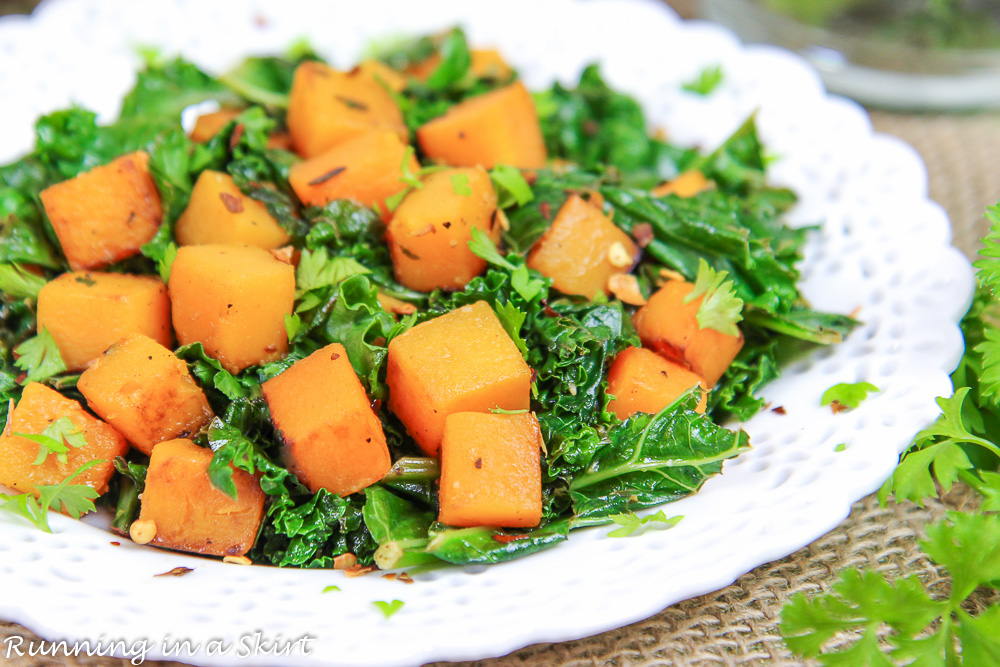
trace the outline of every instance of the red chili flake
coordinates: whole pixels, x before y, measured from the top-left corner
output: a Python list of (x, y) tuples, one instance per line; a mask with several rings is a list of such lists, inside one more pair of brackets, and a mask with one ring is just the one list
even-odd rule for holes
[(588, 120), (584, 122), (582, 129), (587, 136), (594, 136), (599, 132), (600, 128), (599, 124), (593, 120)]
[(551, 205), (548, 201), (544, 201), (539, 204), (539, 209), (544, 219), (549, 220), (551, 219)]
[(447, 229), (449, 229), (450, 228), (452, 223), (449, 221), (445, 221), (447, 222), (443, 222), (443, 227)]
[(169, 571), (161, 574), (154, 575), (154, 577), (162, 577), (171, 576), (178, 577), (186, 575), (193, 571), (193, 568), (183, 567), (175, 567)]
[(547, 300), (543, 300), (542, 305), (544, 306), (543, 311), (544, 314), (549, 317), (557, 317), (560, 315), (555, 311), (548, 305)]
[(239, 142), (243, 135), (245, 129), (244, 124), (240, 123), (235, 126), (230, 138), (229, 147), (232, 151)]
[(786, 409), (782, 406), (777, 406), (771, 410), (772, 412), (780, 415), (784, 415), (788, 413), (787, 412)]
[(654, 240), (655, 236), (651, 225), (647, 223), (639, 223), (633, 227), (632, 233), (633, 237), (640, 248), (644, 248), (650, 244)]
[(118, 547), (119, 546), (121, 546), (121, 543), (116, 541), (112, 541), (111, 543), (110, 541), (110, 545)]
[(219, 197), (225, 207), (230, 213), (237, 214), (243, 212), (244, 209), (241, 198), (228, 193), (220, 193)]
[(502, 543), (508, 543), (519, 540), (526, 539), (530, 536), (525, 534), (518, 535), (495, 534), (491, 536), (493, 540)]
[(378, 413), (382, 405), (381, 399), (376, 399), (371, 402), (370, 406), (373, 412)]
[(277, 345), (273, 344), (269, 345), (265, 348), (265, 352), (271, 353), (276, 352), (278, 348), (277, 349)]
[(380, 336), (373, 340), (373, 345), (380, 346), (385, 346), (387, 342), (385, 338)]
[(335, 177), (346, 170), (346, 166), (339, 166), (309, 181), (307, 185), (314, 186), (319, 185)]
[(331, 360), (336, 360), (340, 358), (340, 354), (335, 352), (334, 351), (331, 355)]
[(475, 468), (477, 469), (481, 469), (483, 465), (483, 461), (481, 457), (477, 458), (474, 464)]
[(845, 405), (834, 399), (830, 404), (830, 408), (834, 414), (837, 414), (844, 411), (848, 409)]
[(529, 384), (533, 384), (536, 380), (538, 376), (538, 373), (536, 369), (532, 368), (531, 369), (531, 374), (529, 382)]

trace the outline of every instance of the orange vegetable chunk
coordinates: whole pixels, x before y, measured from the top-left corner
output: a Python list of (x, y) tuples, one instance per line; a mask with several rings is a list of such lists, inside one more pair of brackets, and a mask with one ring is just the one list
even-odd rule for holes
[(495, 407), (510, 410), (528, 409), (532, 372), (489, 305), (481, 300), (417, 325), (389, 342), (387, 361), (387, 383), (390, 391), (389, 407), (400, 419), (421, 448), (429, 455), (436, 456), (442, 439), (446, 416), (458, 412), (485, 412)]
[(169, 284), (174, 325), (178, 340), (183, 345), (201, 341), (207, 354), (219, 360), (226, 369), (235, 373), (249, 366), (273, 361), (282, 357), (289, 348), (284, 318), (292, 312), (295, 293), (294, 268), (263, 249), (246, 246), (200, 245), (180, 247), (172, 266)]
[(306, 486), (315, 493), (322, 487), (336, 495), (345, 496), (360, 490), (381, 479), (391, 468), (391, 459), (381, 425), (342, 345), (331, 344), (296, 362), (284, 372), (263, 384), (263, 390), (275, 427), (279, 430), (285, 447), (284, 454), (289, 466)]
[(633, 317), (633, 323), (645, 347), (651, 348), (667, 358), (686, 365), (704, 380), (707, 388), (713, 388), (743, 346), (743, 334), (736, 336), (724, 334), (713, 329), (698, 328), (697, 313), (702, 301), (701, 296), (686, 304), (682, 301), (693, 288), (693, 284), (680, 280), (672, 280), (665, 283)]
[(241, 110), (235, 109), (221, 109), (217, 111), (200, 115), (196, 120), (195, 124), (189, 135), (192, 141), (199, 143), (206, 142), (210, 140), (228, 123), (240, 115)]
[(163, 214), (159, 193), (148, 169), (149, 155), (143, 152), (136, 152), (119, 157), (109, 163), (47, 188), (40, 193), (43, 205), (69, 264), (73, 270), (100, 268), (138, 253), (142, 245), (152, 239), (161, 223)]
[(357, 68), (349, 72), (338, 71), (322, 63), (307, 60), (296, 68), (290, 93), (286, 120), (295, 150), (305, 158), (314, 157), (353, 137), (375, 130), (388, 130), (404, 140), (409, 136), (400, 109), (393, 98), (373, 76), (370, 69)]
[(233, 469), (233, 480), (238, 495), (235, 500), (212, 485), (207, 471), (214, 454), (210, 449), (200, 447), (185, 438), (159, 443), (151, 454), (138, 522), (152, 522), (155, 532), (149, 544), (170, 549), (216, 556), (238, 556), (247, 553), (253, 544), (263, 517), (265, 496), (260, 487), (258, 478), (241, 470)]
[(377, 83), (386, 87), (393, 92), (400, 92), (407, 86), (407, 79), (405, 75), (386, 64), (376, 59), (369, 58), (362, 61), (358, 64), (356, 68), (362, 74), (372, 79)]
[[(404, 190), (407, 186), (400, 179), (407, 146), (394, 133), (382, 131), (364, 134), (343, 142), (325, 153), (291, 166), (289, 177), (290, 183), (296, 194), (306, 205), (321, 206), (338, 199), (349, 199), (380, 211), (384, 218), (389, 217), (384, 203), (387, 198)], [(411, 156), (406, 164), (413, 174), (421, 168), (416, 158)]]
[(696, 169), (692, 169), (684, 172), (671, 181), (666, 182), (651, 190), (650, 194), (655, 197), (663, 197), (672, 194), (682, 198), (687, 198), (692, 197), (709, 188), (713, 184), (704, 175), (702, 172)]
[[(83, 465), (94, 460), (103, 461), (73, 478), (71, 484), (87, 485), (103, 495), (114, 472), (113, 459), (129, 450), (125, 438), (109, 425), (87, 413), (79, 403), (40, 383), (28, 383), (16, 407), (9, 414), (7, 423), (0, 440), (0, 484), (20, 491), (38, 495), (37, 486), (58, 484)], [(41, 465), (33, 465), (39, 452), (40, 444), (15, 434), (20, 433), (38, 435), (60, 418), (68, 418), (87, 442), (81, 447), (68, 446), (65, 463), (60, 462), (55, 454), (50, 453)]]
[(526, 169), (535, 169), (544, 167), (547, 157), (544, 141), (531, 93), (518, 81), (509, 85), (466, 100), (454, 106), (443, 115), (424, 124), (417, 131), (418, 142), (424, 153), (431, 159), (454, 166), (481, 166), (489, 169), (501, 164)]
[(496, 218), (497, 198), (488, 173), (480, 167), (448, 169), (430, 174), (423, 179), (423, 187), (410, 192), (396, 210), (388, 227), (387, 236), (396, 278), (402, 284), (412, 289), (428, 292), (435, 288), (460, 289), (486, 268), (486, 261), (471, 252), (468, 246), (474, 227), (483, 230), (495, 244), (499, 243), (501, 230)]
[(453, 526), (466, 527), (484, 525), (511, 527), (533, 527), (539, 524), (542, 513), (542, 497), (540, 456), (541, 434), (537, 419), (530, 413), (510, 415), (473, 412), (461, 412), (449, 415), (445, 422), (441, 451), (441, 473), (439, 495), (440, 510), (438, 521)]
[(164, 345), (170, 345), (172, 340), (170, 305), (166, 286), (156, 277), (123, 274), (90, 272), (70, 272), (62, 275), (43, 286), (38, 295), (37, 327), (47, 329), (59, 348), (63, 360), (69, 370), (82, 370), (114, 343), (123, 337), (132, 334), (143, 334)]
[(78, 389), (85, 397), (90, 408), (128, 439), (133, 446), (148, 455), (158, 443), (177, 438), (192, 436), (214, 416), (202, 390), (190, 375), (187, 364), (158, 342), (144, 335), (136, 334), (122, 339), (91, 364), (78, 380)]
[[(685, 367), (662, 357), (649, 350), (630, 346), (617, 355), (608, 372), (608, 393), (616, 398), (608, 403), (608, 409), (623, 420), (638, 412), (656, 414), (690, 388), (704, 383), (700, 377)], [(704, 413), (707, 401), (707, 393), (700, 387), (700, 399), (696, 411)]]
[[(514, 73), (512, 68), (495, 49), (471, 49), (469, 71), (475, 78), (486, 78), (501, 81), (509, 79)], [(408, 73), (421, 80), (426, 80), (441, 63), (441, 56), (436, 54), (408, 68)]]
[(553, 286), (562, 292), (592, 298), (600, 292), (609, 294), (608, 283), (612, 276), (629, 272), (636, 256), (637, 249), (631, 238), (619, 228), (597, 207), (574, 194), (562, 206), (551, 226), (532, 248), (527, 259), (528, 266), (553, 279)]
[(269, 250), (283, 246), (289, 242), (289, 235), (269, 213), (262, 203), (242, 193), (229, 174), (205, 169), (200, 175), (192, 191), (188, 205), (176, 223), (175, 236), (180, 245), (220, 244), (225, 245), (250, 245)]

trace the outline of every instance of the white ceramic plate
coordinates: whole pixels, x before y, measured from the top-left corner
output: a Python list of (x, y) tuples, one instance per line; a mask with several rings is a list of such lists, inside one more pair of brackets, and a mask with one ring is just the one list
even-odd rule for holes
[[(570, 84), (585, 63), (600, 60), (611, 83), (635, 94), (675, 141), (712, 148), (758, 108), (760, 132), (775, 161), (772, 180), (795, 189), (801, 198), (792, 223), (826, 222), (808, 245), (804, 290), (817, 308), (857, 314), (865, 323), (847, 342), (795, 364), (764, 393), (788, 414), (762, 413), (746, 424), (755, 449), (727, 465), (699, 494), (666, 509), (686, 517), (676, 528), (627, 539), (608, 539), (604, 528), (575, 533), (567, 543), (524, 560), (473, 572), (452, 568), (405, 585), (375, 576), (349, 579), (337, 572), (238, 567), (113, 541), (100, 527), (56, 516), (50, 536), (7, 516), (0, 517), (0, 617), (23, 623), (48, 639), (127, 640), (124, 650), (148, 648), (147, 657), (171, 657), (202, 664), (401, 665), (496, 656), (531, 643), (570, 640), (642, 619), (677, 601), (720, 588), (759, 564), (787, 555), (838, 525), (855, 501), (879, 487), (914, 434), (937, 415), (934, 397), (951, 392), (948, 374), (961, 355), (962, 340), (956, 323), (971, 297), (972, 277), (968, 262), (950, 246), (950, 226), (942, 209), (927, 199), (926, 172), (914, 150), (894, 139), (873, 134), (868, 117), (851, 102), (826, 96), (815, 73), (789, 53), (769, 48), (744, 48), (728, 33), (709, 24), (679, 22), (661, 3), (618, 0), (508, 0), (504, 3), (286, 0), (280, 3), (192, 0), (150, 3), (58, 0), (44, 4), (33, 18), (0, 20), (0, 159), (6, 161), (31, 148), (35, 116), (76, 101), (111, 121), (139, 63), (133, 47), (152, 44), (186, 56), (211, 71), (222, 71), (249, 53), (278, 52), (303, 35), (335, 64), (348, 66), (372, 36), (431, 31), (462, 23), (475, 44), (497, 46), (520, 68), (529, 86), (541, 89), (557, 78)], [(836, 415), (818, 405), (822, 392), (836, 382), (868, 381), (882, 389), (857, 409)], [(248, 656), (258, 630), (265, 641), (311, 637), (308, 654)], [(708, 98), (683, 92), (680, 84), (716, 62), (724, 68), (724, 83)], [(371, 602), (404, 600), (402, 610), (387, 621)], [(200, 648), (192, 654), (164, 651), (180, 638)], [(195, 570), (183, 578), (152, 577), (182, 564)]]

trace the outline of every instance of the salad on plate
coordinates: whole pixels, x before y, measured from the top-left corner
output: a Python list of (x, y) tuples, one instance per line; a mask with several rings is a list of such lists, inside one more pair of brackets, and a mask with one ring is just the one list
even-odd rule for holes
[[(766, 183), (767, 157), (752, 116), (714, 152), (671, 145), (668, 128), (653, 133), (638, 102), (608, 86), (597, 66), (586, 67), (576, 85), (529, 92), (500, 52), (470, 46), (461, 28), (381, 46), (351, 69), (335, 69), (303, 43), (279, 57), (253, 57), (218, 78), (183, 60), (152, 53), (114, 124), (98, 125), (94, 114), (77, 106), (38, 119), (35, 151), (0, 169), (0, 418), (0, 484), (12, 489), (0, 506), (47, 530), (50, 509), (78, 517), (103, 504), (113, 514), (112, 530), (138, 543), (247, 563), (367, 572), (376, 569), (497, 563), (565, 541), (573, 528), (614, 523), (613, 537), (677, 523), (664, 511), (636, 513), (691, 494), (750, 444), (737, 424), (766, 407), (758, 392), (802, 346), (838, 343), (858, 322), (847, 316), (813, 311), (799, 292), (797, 263), (809, 231), (782, 223), (796, 195)], [(723, 73), (715, 70), (690, 83), (691, 95), (708, 95)]]

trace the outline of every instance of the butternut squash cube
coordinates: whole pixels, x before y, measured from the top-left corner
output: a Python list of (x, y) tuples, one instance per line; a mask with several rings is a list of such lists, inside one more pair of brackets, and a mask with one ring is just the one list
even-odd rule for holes
[[(38, 495), (37, 486), (58, 484), (83, 465), (94, 460), (103, 461), (75, 477), (71, 483), (89, 486), (100, 494), (105, 493), (114, 471), (113, 461), (116, 456), (124, 455), (129, 450), (125, 438), (109, 425), (87, 413), (79, 403), (40, 383), (29, 383), (25, 388), (19, 402), (9, 414), (6, 426), (0, 440), (0, 484), (17, 490)], [(60, 462), (55, 454), (50, 453), (41, 465), (33, 465), (39, 452), (40, 444), (15, 434), (19, 433), (39, 435), (48, 427), (61, 418), (68, 418), (87, 442), (81, 447), (68, 446), (65, 463)]]
[(303, 483), (314, 493), (323, 487), (335, 495), (345, 496), (360, 490), (381, 479), (391, 468), (391, 459), (380, 421), (373, 411), (368, 397), (353, 369), (344, 347), (339, 344), (331, 344), (296, 362), (284, 372), (262, 384), (264, 397), (269, 407), (272, 419), (283, 440), (285, 460)]
[(197, 119), (194, 126), (189, 134), (190, 139), (195, 142), (200, 143), (206, 142), (212, 139), (225, 125), (233, 120), (240, 115), (241, 110), (237, 109), (221, 109), (217, 111), (200, 115)]
[(400, 419), (421, 448), (430, 456), (438, 455), (446, 417), (457, 412), (485, 412), (495, 407), (510, 410), (528, 409), (532, 372), (489, 305), (480, 301), (422, 323), (390, 341), (387, 358), (387, 382), (389, 389), (389, 407)]
[(608, 372), (608, 393), (616, 398), (608, 403), (609, 410), (623, 420), (638, 412), (655, 414), (671, 403), (691, 387), (699, 386), (700, 398), (696, 411), (704, 413), (707, 402), (707, 395), (700, 377), (683, 366), (668, 360), (647, 349), (630, 347), (617, 355)]
[(286, 120), (296, 151), (305, 158), (314, 157), (353, 137), (375, 130), (385, 130), (394, 133), (404, 142), (409, 136), (401, 111), (393, 98), (372, 75), (369, 70), (358, 68), (349, 72), (338, 71), (322, 63), (307, 60), (296, 68), (290, 93)]
[(712, 186), (712, 182), (707, 179), (702, 172), (696, 169), (691, 169), (680, 174), (674, 179), (664, 183), (651, 190), (650, 194), (655, 197), (663, 197), (672, 194), (682, 198), (689, 198), (696, 195)]
[(466, 527), (484, 525), (508, 527), (533, 527), (539, 524), (542, 513), (542, 496), (540, 455), (541, 435), (537, 419), (530, 413), (510, 415), (473, 412), (462, 412), (449, 415), (445, 422), (441, 451), (441, 474), (439, 492), (439, 521), (452, 526)]
[(425, 155), (438, 162), (455, 166), (481, 166), (488, 169), (500, 165), (507, 165), (523, 169), (537, 169), (544, 166), (547, 158), (544, 140), (532, 98), (522, 83), (518, 81), (509, 85), (466, 100), (454, 106), (443, 115), (424, 124), (417, 131), (418, 142)]
[(123, 337), (132, 334), (143, 334), (166, 346), (172, 342), (170, 303), (166, 287), (157, 277), (91, 272), (70, 272), (62, 275), (43, 286), (38, 295), (37, 325), (39, 330), (45, 328), (52, 336), (68, 369), (74, 371), (84, 369), (90, 361), (97, 358), (109, 347)]
[(150, 522), (154, 534), (149, 544), (170, 549), (214, 556), (240, 556), (248, 552), (253, 545), (263, 517), (265, 497), (257, 477), (236, 469), (232, 471), (237, 493), (235, 500), (213, 486), (208, 475), (208, 468), (213, 456), (212, 451), (198, 446), (185, 438), (159, 443), (151, 454), (144, 491), (142, 495), (139, 522)]
[[(504, 81), (512, 77), (514, 72), (510, 66), (495, 49), (471, 49), (470, 54), (470, 60), (469, 71), (473, 77), (491, 79), (499, 81)], [(421, 80), (426, 80), (441, 63), (441, 56), (436, 54), (408, 68), (408, 73)]]
[(186, 363), (175, 356), (173, 352), (147, 336), (136, 334), (124, 338), (112, 346), (83, 372), (77, 386), (86, 399), (89, 407), (118, 431), (136, 448), (148, 455), (158, 443), (177, 438), (192, 436), (214, 416), (204, 393), (191, 376)]
[(638, 250), (631, 238), (611, 221), (600, 209), (576, 195), (572, 195), (560, 209), (551, 226), (532, 248), (527, 259), (528, 266), (553, 279), (553, 286), (564, 293), (592, 298), (600, 292), (609, 294), (608, 283), (612, 276), (630, 271)]
[(161, 223), (163, 214), (159, 193), (148, 170), (149, 155), (143, 152), (136, 152), (119, 157), (110, 163), (47, 188), (40, 193), (41, 200), (71, 269), (79, 270), (103, 267), (138, 253), (142, 245), (152, 239)]
[(294, 268), (263, 249), (246, 246), (200, 245), (180, 247), (172, 266), (169, 284), (174, 325), (178, 340), (182, 345), (201, 341), (207, 354), (219, 360), (228, 371), (236, 373), (249, 366), (277, 360), (287, 352), (288, 344), (284, 318), (292, 312), (295, 293)]
[(386, 64), (376, 59), (369, 58), (362, 61), (355, 67), (359, 72), (392, 91), (397, 93), (402, 91), (407, 86), (407, 80), (405, 75)]
[[(349, 199), (377, 210), (387, 220), (388, 212), (384, 203), (387, 198), (404, 190), (407, 185), (401, 181), (403, 163), (406, 156), (406, 145), (395, 133), (382, 131), (364, 134), (348, 140), (322, 154), (291, 166), (289, 177), (290, 183), (296, 194), (305, 205), (322, 206), (336, 199)], [(416, 158), (411, 156), (406, 164), (413, 174), (421, 168)]]
[(486, 261), (471, 252), (468, 245), (475, 227), (488, 235), (495, 244), (499, 243), (501, 230), (496, 218), (497, 198), (489, 175), (482, 167), (450, 169), (432, 173), (423, 179), (423, 187), (410, 192), (396, 210), (388, 227), (387, 236), (396, 278), (402, 284), (412, 289), (428, 292), (436, 288), (460, 289), (486, 268)]
[(269, 250), (287, 245), (290, 237), (270, 214), (262, 203), (243, 194), (229, 174), (205, 169), (200, 175), (192, 191), (189, 203), (176, 223), (175, 236), (179, 245), (199, 245), (210, 244), (254, 246)]
[(667, 358), (686, 365), (703, 379), (707, 388), (713, 388), (744, 345), (742, 333), (737, 336), (727, 335), (712, 329), (698, 327), (697, 313), (702, 301), (700, 296), (685, 305), (684, 299), (693, 288), (693, 284), (680, 280), (672, 280), (665, 283), (633, 317), (633, 323), (644, 346), (652, 349)]

